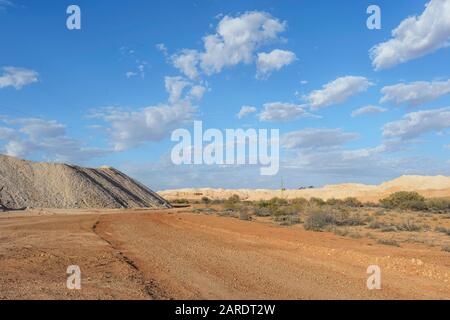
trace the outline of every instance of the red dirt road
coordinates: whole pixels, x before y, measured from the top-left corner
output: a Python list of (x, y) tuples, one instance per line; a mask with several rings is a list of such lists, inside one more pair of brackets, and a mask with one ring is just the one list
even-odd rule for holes
[[(127, 211), (123, 213), (105, 214), (96, 213), (80, 215), (28, 216), (3, 215), (0, 220), (0, 298), (47, 299), (91, 298), (110, 299), (291, 299), (450, 299), (450, 254), (426, 246), (405, 244), (400, 248), (381, 245), (369, 239), (349, 239), (332, 234), (303, 231), (302, 227), (279, 227), (258, 222), (248, 222), (230, 218), (184, 213), (179, 210), (160, 211)], [(82, 271), (82, 290), (74, 292), (65, 287), (66, 269), (69, 264), (79, 264)], [(367, 268), (371, 264), (379, 265), (382, 272), (382, 290), (367, 290)]]

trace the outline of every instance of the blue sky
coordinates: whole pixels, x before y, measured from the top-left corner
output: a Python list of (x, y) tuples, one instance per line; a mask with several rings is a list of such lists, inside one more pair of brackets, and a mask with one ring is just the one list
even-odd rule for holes
[[(0, 0), (0, 145), (1, 153), (39, 161), (60, 161), (90, 166), (111, 165), (132, 175), (155, 189), (190, 187), (263, 188), (279, 188), (281, 179), (288, 188), (343, 182), (376, 183), (405, 174), (450, 175), (450, 47), (450, 0), (346, 1), (82, 1), (50, 1)], [(174, 166), (168, 157), (174, 144), (169, 136), (175, 128), (192, 129), (192, 120), (202, 120), (204, 128), (277, 128), (281, 135), (281, 168), (277, 176), (259, 176), (259, 166)], [(381, 30), (369, 30), (366, 26), (367, 8), (372, 3), (381, 8)], [(81, 30), (68, 30), (66, 9), (71, 3), (81, 7)], [(252, 111), (241, 118), (236, 116), (244, 105)]]

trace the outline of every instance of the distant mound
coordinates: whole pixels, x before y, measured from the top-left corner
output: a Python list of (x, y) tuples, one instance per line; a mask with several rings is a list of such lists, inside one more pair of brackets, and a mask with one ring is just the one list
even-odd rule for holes
[(73, 209), (96, 208), (167, 208), (171, 205), (159, 195), (140, 183), (112, 167), (105, 167), (94, 169), (64, 164), (42, 163), (27, 161), (8, 156), (0, 155), (0, 206), (12, 209), (20, 209), (29, 207), (36, 208), (56, 208)]
[(226, 199), (235, 194), (240, 196), (241, 199), (250, 201), (267, 200), (276, 197), (282, 197), (287, 199), (291, 199), (301, 197), (307, 198), (316, 197), (326, 200), (331, 198), (342, 199), (349, 197), (355, 197), (362, 201), (377, 201), (397, 191), (416, 191), (426, 197), (450, 197), (450, 177), (444, 176), (403, 176), (396, 179), (377, 185), (368, 185), (351, 183), (331, 185), (327, 185), (321, 188), (306, 189), (298, 190), (286, 190), (248, 189), (215, 189), (207, 188), (189, 189), (169, 190), (161, 191), (160, 194), (170, 200), (181, 198), (192, 200), (199, 200), (203, 197), (220, 200)]

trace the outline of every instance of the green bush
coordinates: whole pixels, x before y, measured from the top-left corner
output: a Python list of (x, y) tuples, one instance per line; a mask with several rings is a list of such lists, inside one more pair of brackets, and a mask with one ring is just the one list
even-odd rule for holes
[(337, 222), (333, 214), (321, 211), (317, 211), (310, 214), (306, 220), (304, 226), (305, 230), (319, 231), (323, 231), (323, 230), (326, 226), (333, 225)]
[(358, 208), (356, 207), (361, 207), (363, 206), (362, 202), (361, 202), (357, 199), (353, 197), (349, 197), (343, 200), (344, 205), (348, 206), (349, 207)]
[(410, 210), (416, 210), (418, 211), (427, 209), (425, 198), (416, 192), (412, 192), (400, 191), (401, 192), (396, 192), (385, 198), (379, 201), (384, 207), (392, 209), (393, 208), (405, 210), (409, 209)]
[(207, 197), (205, 196), (201, 198), (201, 200), (204, 204), (208, 204), (212, 201)]
[(327, 203), (323, 200), (324, 199), (313, 197), (309, 199), (309, 204), (315, 206), (323, 206)]
[(450, 211), (450, 200), (446, 199), (435, 198), (433, 199), (428, 199), (426, 202), (426, 204), (429, 210), (441, 212), (446, 212)]
[(189, 200), (185, 199), (175, 199), (171, 201), (171, 203), (176, 204), (189, 204)]

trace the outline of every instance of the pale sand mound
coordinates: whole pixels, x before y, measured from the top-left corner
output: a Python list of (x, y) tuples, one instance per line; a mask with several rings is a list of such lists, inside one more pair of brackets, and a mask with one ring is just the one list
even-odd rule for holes
[(93, 169), (63, 164), (43, 163), (38, 163), (22, 160), (12, 157), (0, 155), (0, 205), (12, 209), (19, 209), (28, 207), (43, 208), (63, 208), (67, 209), (86, 208), (135, 208), (152, 207), (157, 208), (170, 207), (170, 204), (156, 193), (119, 171), (108, 167)]
[(332, 198), (341, 199), (349, 197), (355, 197), (362, 201), (376, 201), (396, 191), (416, 191), (426, 197), (450, 197), (450, 177), (442, 176), (403, 176), (401, 177), (378, 185), (369, 185), (349, 183), (349, 184), (328, 185), (321, 188), (298, 190), (287, 190), (283, 191), (279, 190), (255, 189), (213, 189), (209, 188), (189, 189), (169, 190), (158, 192), (163, 196), (170, 200), (183, 198), (191, 200), (199, 200), (205, 196), (211, 199), (226, 199), (234, 194), (239, 195), (241, 199), (253, 201), (260, 200), (267, 200), (276, 197), (281, 197), (289, 199), (300, 197), (308, 198), (315, 197), (321, 198), (326, 200)]

